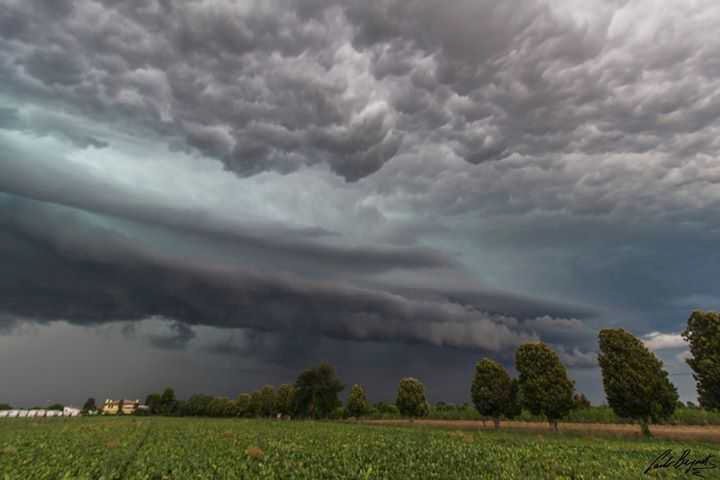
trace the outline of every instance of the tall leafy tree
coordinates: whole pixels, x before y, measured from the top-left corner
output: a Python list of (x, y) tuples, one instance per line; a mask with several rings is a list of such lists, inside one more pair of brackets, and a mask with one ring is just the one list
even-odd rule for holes
[(518, 379), (514, 378), (511, 382), (511, 394), (509, 404), (505, 410), (504, 414), (506, 418), (511, 419), (518, 417), (522, 412), (522, 405), (520, 393), (520, 384)]
[(647, 424), (671, 417), (674, 412), (678, 399), (677, 391), (670, 381), (661, 361), (638, 339), (623, 329), (606, 329), (599, 332), (599, 353), (598, 360), (602, 371), (603, 383), (608, 403), (613, 410), (619, 417), (636, 419), (640, 422), (643, 434), (651, 435)]
[(283, 384), (278, 387), (275, 399), (276, 403), (275, 408), (276, 412), (284, 416), (288, 416), (292, 414), (293, 410), (295, 391), (295, 386), (288, 384)]
[(253, 417), (257, 417), (262, 415), (262, 406), (263, 404), (261, 392), (258, 390), (250, 393), (250, 399), (248, 411), (248, 416)]
[(362, 385), (355, 384), (351, 389), (347, 402), (347, 413), (353, 417), (359, 417), (365, 414), (369, 411), (369, 403)]
[(91, 397), (87, 399), (82, 408), (82, 411), (86, 413), (92, 411), (96, 411), (97, 409), (95, 399)]
[(162, 413), (166, 415), (170, 415), (174, 412), (176, 405), (176, 400), (175, 393), (173, 389), (168, 386), (161, 395), (160, 400), (160, 406)]
[(250, 417), (254, 416), (252, 408), (252, 395), (247, 393), (242, 393), (238, 395), (236, 401), (236, 405), (237, 415), (243, 417)]
[(500, 418), (507, 410), (511, 403), (512, 398), (512, 382), (510, 377), (504, 368), (498, 363), (488, 358), (484, 358), (476, 364), (474, 376), (471, 389), (471, 395), (475, 407), (481, 416), (492, 418), (496, 429), (500, 427)]
[(423, 417), (428, 415), (429, 411), (429, 406), (425, 396), (424, 385), (417, 379), (411, 377), (407, 377), (400, 380), (396, 400), (396, 405), (399, 411), (403, 416), (416, 417)]
[(213, 399), (211, 396), (202, 394), (195, 394), (188, 399), (184, 407), (186, 415), (195, 416), (210, 416), (209, 406)]
[(151, 393), (146, 397), (145, 404), (149, 409), (151, 414), (157, 415), (162, 413), (162, 408), (161, 395), (157, 393)]
[(572, 397), (574, 389), (574, 384), (568, 377), (566, 369), (555, 352), (545, 344), (541, 343), (528, 343), (519, 347), (516, 353), (516, 367), (519, 373), (520, 394), (523, 406), (535, 415), (545, 415), (552, 429), (558, 431), (558, 420), (566, 416), (572, 408), (573, 404)]
[(264, 417), (270, 417), (275, 414), (276, 396), (274, 387), (270, 385), (266, 385), (259, 390), (260, 411), (260, 415)]
[(698, 398), (700, 405), (704, 408), (710, 410), (720, 409), (720, 313), (714, 312), (694, 311), (689, 318), (687, 327), (683, 334), (690, 347), (691, 357), (686, 360), (692, 369), (694, 378), (697, 382)]
[(297, 377), (295, 384), (295, 404), (297, 413), (302, 416), (308, 416), (314, 418), (323, 418), (328, 416), (341, 405), (338, 395), (345, 387), (338, 378), (333, 367), (326, 363), (322, 363), (318, 366), (306, 370)]

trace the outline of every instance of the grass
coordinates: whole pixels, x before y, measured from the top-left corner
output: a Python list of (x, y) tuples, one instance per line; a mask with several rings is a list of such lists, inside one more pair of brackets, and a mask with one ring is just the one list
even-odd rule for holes
[[(642, 474), (648, 463), (668, 448), (679, 454), (685, 448), (691, 448), (693, 458), (717, 453), (716, 446), (702, 443), (604, 438), (564, 434), (481, 431), (450, 431), (436, 428), (371, 426), (357, 423), (187, 418), (119, 418), (39, 419), (13, 419), (0, 422), (0, 479), (103, 479), (303, 479), (494, 479), (498, 478), (555, 479), (689, 478), (686, 473), (672, 469), (658, 471), (649, 476)], [(720, 478), (719, 470), (705, 471), (705, 478)]]

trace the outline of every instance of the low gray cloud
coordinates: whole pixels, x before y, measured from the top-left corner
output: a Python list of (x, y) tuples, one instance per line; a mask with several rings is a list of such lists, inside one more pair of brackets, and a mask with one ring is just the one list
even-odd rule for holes
[[(25, 318), (46, 321), (61, 319), (86, 325), (115, 321), (137, 320), (152, 316), (162, 316), (173, 320), (173, 335), (152, 335), (153, 345), (169, 348), (181, 347), (194, 337), (188, 325), (204, 325), (226, 328), (248, 328), (261, 331), (301, 332), (338, 339), (416, 343), (499, 352), (571, 325), (581, 331), (578, 320), (557, 320), (547, 316), (524, 321), (506, 314), (489, 313), (482, 304), (482, 298), (492, 298), (492, 294), (467, 292), (463, 303), (454, 302), (451, 296), (411, 297), (357, 284), (362, 269), (333, 282), (300, 276), (292, 272), (268, 271), (268, 263), (242, 262), (231, 264), (195, 251), (196, 258), (186, 258), (178, 248), (183, 239), (179, 233), (170, 238), (174, 245), (156, 237), (154, 244), (132, 234), (133, 224), (124, 224), (118, 232), (111, 217), (98, 217), (81, 211), (5, 196), (0, 218), (4, 227), (2, 235), (4, 265), (13, 274), (3, 277), (1, 310)], [(529, 299), (526, 311), (540, 309), (543, 303)], [(347, 264), (352, 269), (355, 252), (347, 252)], [(306, 260), (311, 264), (318, 259), (310, 255)], [(209, 250), (213, 247), (211, 238), (206, 238)], [(504, 302), (509, 305), (511, 296), (506, 293)], [(565, 340), (578, 341), (571, 334)], [(35, 227), (39, 219), (42, 229)]]

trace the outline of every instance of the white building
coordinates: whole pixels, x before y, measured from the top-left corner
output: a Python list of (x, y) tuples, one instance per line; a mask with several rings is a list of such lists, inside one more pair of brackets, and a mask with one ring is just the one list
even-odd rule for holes
[(69, 407), (64, 407), (63, 412), (63, 416), (72, 416), (72, 417), (76, 416), (80, 416), (81, 411), (79, 408)]

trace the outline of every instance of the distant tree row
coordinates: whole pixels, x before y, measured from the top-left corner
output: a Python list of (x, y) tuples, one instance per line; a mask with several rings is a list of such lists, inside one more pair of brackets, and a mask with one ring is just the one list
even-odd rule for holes
[[(361, 385), (353, 385), (344, 408), (338, 396), (345, 387), (328, 363), (301, 372), (294, 384), (281, 385), (277, 389), (268, 385), (255, 392), (241, 394), (235, 399), (195, 394), (186, 401), (177, 401), (173, 389), (168, 388), (161, 394), (150, 394), (145, 401), (152, 414), (199, 416), (334, 418), (345, 417), (360, 417), (370, 413), (397, 414), (412, 418), (427, 416), (430, 411), (423, 384), (417, 379), (408, 377), (400, 380), (394, 405), (383, 402), (371, 406)], [(565, 418), (571, 410), (591, 407), (584, 394), (575, 392), (574, 384), (556, 352), (541, 341), (521, 345), (516, 352), (515, 363), (519, 378), (512, 379), (503, 366), (486, 357), (476, 364), (470, 390), (473, 405), (482, 418), (492, 419), (497, 429), (502, 418), (514, 419), (525, 409), (534, 415), (546, 418), (552, 429), (557, 430), (559, 420)], [(676, 389), (670, 381), (661, 361), (638, 339), (624, 329), (606, 329), (599, 332), (599, 363), (608, 404), (618, 417), (637, 420), (645, 434), (649, 434), (649, 424), (670, 418), (680, 403)], [(691, 315), (683, 335), (689, 344), (692, 356), (688, 361), (697, 380), (700, 406), (706, 409), (720, 409), (720, 314), (697, 311)], [(435, 409), (451, 408), (441, 402)]]

